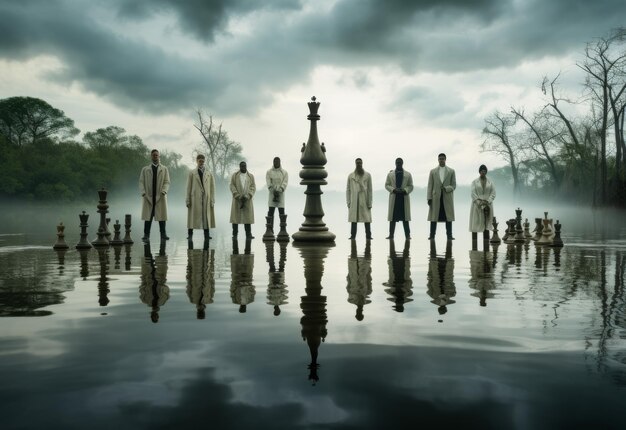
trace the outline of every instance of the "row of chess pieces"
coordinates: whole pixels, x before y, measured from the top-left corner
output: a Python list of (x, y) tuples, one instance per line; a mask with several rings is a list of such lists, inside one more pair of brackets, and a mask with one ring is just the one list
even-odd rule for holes
[(503, 242), (507, 244), (523, 243), (533, 241), (538, 245), (557, 247), (563, 247), (564, 245), (561, 236), (561, 225), (558, 219), (555, 224), (552, 218), (548, 218), (548, 212), (544, 212), (544, 218), (535, 218), (536, 227), (531, 234), (530, 229), (530, 224), (527, 218), (522, 224), (522, 210), (519, 208), (515, 210), (517, 216), (506, 221), (507, 228), (501, 240), (497, 230), (498, 223), (494, 215), (492, 223), (493, 229), (493, 235), (489, 243), (496, 244)]
[[(134, 243), (130, 236), (131, 228), (131, 214), (125, 214), (125, 235), (123, 239), (121, 236), (121, 225), (117, 219), (113, 227), (114, 231), (113, 235), (113, 239), (110, 238), (112, 234), (109, 229), (109, 224), (111, 219), (106, 217), (109, 206), (107, 202), (107, 190), (103, 188), (98, 191), (99, 197), (98, 212), (100, 215), (100, 224), (97, 231), (97, 239), (90, 243), (87, 239), (88, 234), (87, 232), (89, 215), (84, 211), (79, 215), (80, 225), (80, 239), (75, 248), (78, 249), (89, 249), (93, 247), (102, 247), (117, 246)], [(59, 250), (69, 249), (69, 245), (65, 242), (64, 235), (65, 227), (61, 221), (57, 227), (57, 240), (52, 249)]]

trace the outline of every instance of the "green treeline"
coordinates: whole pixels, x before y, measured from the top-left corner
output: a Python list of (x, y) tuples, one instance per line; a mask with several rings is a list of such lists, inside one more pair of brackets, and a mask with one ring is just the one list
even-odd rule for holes
[(621, 28), (612, 31), (606, 36), (589, 43), (585, 47), (582, 58), (576, 65), (583, 73), (582, 94), (565, 94), (560, 85), (560, 73), (552, 77), (544, 76), (540, 88), (543, 95), (543, 106), (532, 110), (524, 107), (511, 105), (508, 112), (495, 111), (485, 119), (483, 150), (493, 152), (501, 156), (508, 164), (496, 174), (511, 183), (514, 194), (539, 195), (546, 197), (575, 201), (594, 206), (626, 206), (626, 147), (624, 139), (624, 124), (626, 101), (626, 29)]
[[(80, 132), (73, 126), (75, 122), (43, 100), (27, 97), (13, 97), (0, 100), (0, 189), (0, 197), (39, 200), (69, 201), (93, 198), (95, 190), (105, 187), (110, 190), (137, 190), (140, 169), (150, 162), (150, 150), (137, 135), (128, 135), (123, 128), (112, 126), (85, 133), (81, 142), (72, 139)], [(177, 164), (182, 157), (176, 153), (161, 151), (161, 162), (169, 168), (173, 188), (184, 187), (188, 167)]]

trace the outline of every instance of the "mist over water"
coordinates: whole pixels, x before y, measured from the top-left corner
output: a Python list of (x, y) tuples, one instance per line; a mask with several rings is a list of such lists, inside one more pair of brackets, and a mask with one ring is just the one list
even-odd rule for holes
[[(585, 421), (604, 428), (621, 428), (626, 384), (624, 286), (626, 230), (622, 212), (556, 204), (549, 200), (529, 204), (498, 195), (493, 206), (502, 238), (506, 219), (513, 218), (519, 206), (531, 224), (546, 211), (562, 224), (563, 249), (525, 244), (473, 249), (468, 228), (469, 193), (456, 192), (455, 240), (447, 244), (442, 223), (435, 241), (429, 243), (425, 189), (412, 192), (411, 241), (406, 242), (398, 225), (394, 242), (388, 241), (387, 192), (375, 193), (371, 242), (368, 248), (361, 223), (354, 243), (350, 242), (344, 193), (324, 192), (325, 223), (337, 237), (335, 247), (302, 248), (262, 242), (268, 193), (259, 186), (255, 199), (254, 239), (247, 252), (242, 232), (235, 248), (228, 223), (230, 196), (218, 195), (216, 211), (217, 225), (207, 251), (203, 250), (202, 232), (195, 230), (192, 250), (186, 240), (186, 212), (183, 195), (169, 194), (168, 235), (172, 238), (161, 246), (155, 225), (150, 245), (141, 244), (140, 197), (135, 193), (111, 196), (109, 214), (113, 221), (133, 215), (132, 246), (80, 253), (73, 248), (79, 239), (78, 212), (89, 212), (89, 239), (93, 241), (99, 220), (96, 197), (89, 205), (3, 205), (0, 235), (0, 342), (4, 354), (0, 356), (1, 398), (6, 399), (5, 423), (10, 427), (39, 427), (52, 420), (68, 428), (79, 428), (89, 421), (96, 428), (154, 428), (207, 422), (219, 428), (321, 428), (373, 428), (410, 423), (416, 410), (424, 420), (452, 426), (464, 421), (495, 428), (572, 428)], [(288, 233), (295, 233), (303, 220), (304, 187), (292, 183), (287, 194)], [(58, 221), (65, 223), (68, 252), (53, 252)], [(198, 303), (205, 303), (204, 319), (198, 319)]]

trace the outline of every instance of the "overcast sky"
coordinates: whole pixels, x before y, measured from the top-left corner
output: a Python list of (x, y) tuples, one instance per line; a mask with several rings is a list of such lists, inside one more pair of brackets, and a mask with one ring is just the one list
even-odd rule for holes
[(0, 97), (27, 96), (42, 98), (66, 113), (83, 133), (114, 124), (140, 136), (148, 146), (180, 152), (186, 164), (192, 165), (192, 150), (202, 141), (193, 126), (196, 108), (210, 113), (243, 146), (250, 171), (262, 177), (275, 155), (281, 156), (296, 185), (301, 143), (308, 139), (307, 103), (314, 94), (320, 102), (319, 136), (327, 148), (329, 189), (341, 190), (357, 156), (361, 158), (380, 189), (397, 156), (405, 158), (405, 168), (413, 173), (416, 186), (425, 186), (428, 170), (435, 166), (438, 152), (446, 152), (460, 184), (468, 184), (477, 174), (478, 164), (499, 167), (505, 162), (480, 150), (484, 118), (496, 109), (508, 111), (510, 105), (532, 108), (543, 104), (539, 87), (542, 77), (562, 72), (563, 89), (579, 95), (582, 78), (576, 66), (586, 43), (626, 23), (626, 3), (622, 0), (331, 0), (303, 1), (281, 0), (0, 0)]

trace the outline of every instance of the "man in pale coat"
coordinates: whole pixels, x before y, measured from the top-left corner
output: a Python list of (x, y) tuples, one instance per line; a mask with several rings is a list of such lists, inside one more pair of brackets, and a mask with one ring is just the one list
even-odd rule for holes
[(349, 208), (348, 220), (351, 224), (351, 234), (349, 239), (355, 239), (357, 228), (357, 223), (361, 222), (365, 224), (366, 240), (372, 240), (371, 231), (372, 185), (371, 175), (363, 169), (363, 165), (361, 157), (355, 160), (356, 169), (348, 175), (347, 184), (346, 195), (348, 210)]
[(154, 149), (151, 152), (152, 163), (142, 169), (139, 180), (139, 187), (142, 198), (142, 220), (144, 220), (144, 234), (143, 241), (148, 242), (150, 238), (151, 223), (153, 218), (159, 222), (161, 240), (168, 240), (169, 238), (166, 233), (167, 207), (167, 194), (170, 184), (170, 179), (168, 169), (160, 164), (160, 155), (158, 150)]
[(285, 208), (285, 197), (284, 193), (288, 184), (288, 172), (281, 167), (281, 161), (279, 157), (275, 157), (273, 160), (273, 167), (266, 172), (266, 182), (268, 190), (268, 216), (272, 218), (270, 220), (273, 230), (273, 219), (276, 207), (277, 208), (280, 216), (285, 214), (284, 206)]
[(430, 231), (429, 240), (434, 240), (437, 226), (437, 222), (445, 222), (447, 238), (449, 240), (454, 240), (452, 233), (452, 223), (455, 219), (454, 204), (454, 191), (456, 187), (456, 182), (455, 171), (446, 165), (446, 155), (441, 152), (438, 156), (439, 166), (431, 170), (429, 174), (427, 193), (427, 202), (429, 206), (428, 219), (430, 222)]
[(188, 217), (187, 221), (188, 233), (187, 240), (192, 240), (193, 229), (203, 229), (205, 239), (210, 239), (209, 228), (215, 228), (215, 216), (214, 212), (215, 196), (215, 183), (213, 175), (205, 167), (205, 156), (199, 153), (196, 158), (197, 167), (189, 172), (187, 183), (186, 196), (186, 205), (188, 209)]
[(238, 234), (238, 224), (244, 224), (247, 239), (253, 239), (251, 232), (251, 226), (254, 222), (254, 217), (253, 196), (256, 190), (254, 176), (247, 171), (247, 164), (243, 160), (240, 164), (240, 169), (231, 176), (230, 185), (230, 190), (233, 196), (231, 207), (230, 221), (232, 225), (233, 233), (233, 238), (236, 238)]
[(411, 239), (410, 234), (409, 222), (411, 218), (410, 205), (410, 200), (409, 195), (413, 189), (412, 175), (407, 171), (403, 169), (403, 162), (402, 158), (397, 158), (395, 162), (396, 166), (395, 170), (391, 170), (387, 176), (385, 187), (390, 194), (389, 199), (388, 216), (389, 224), (389, 235), (386, 239), (393, 239), (395, 230), (395, 222), (402, 221), (406, 239)]

